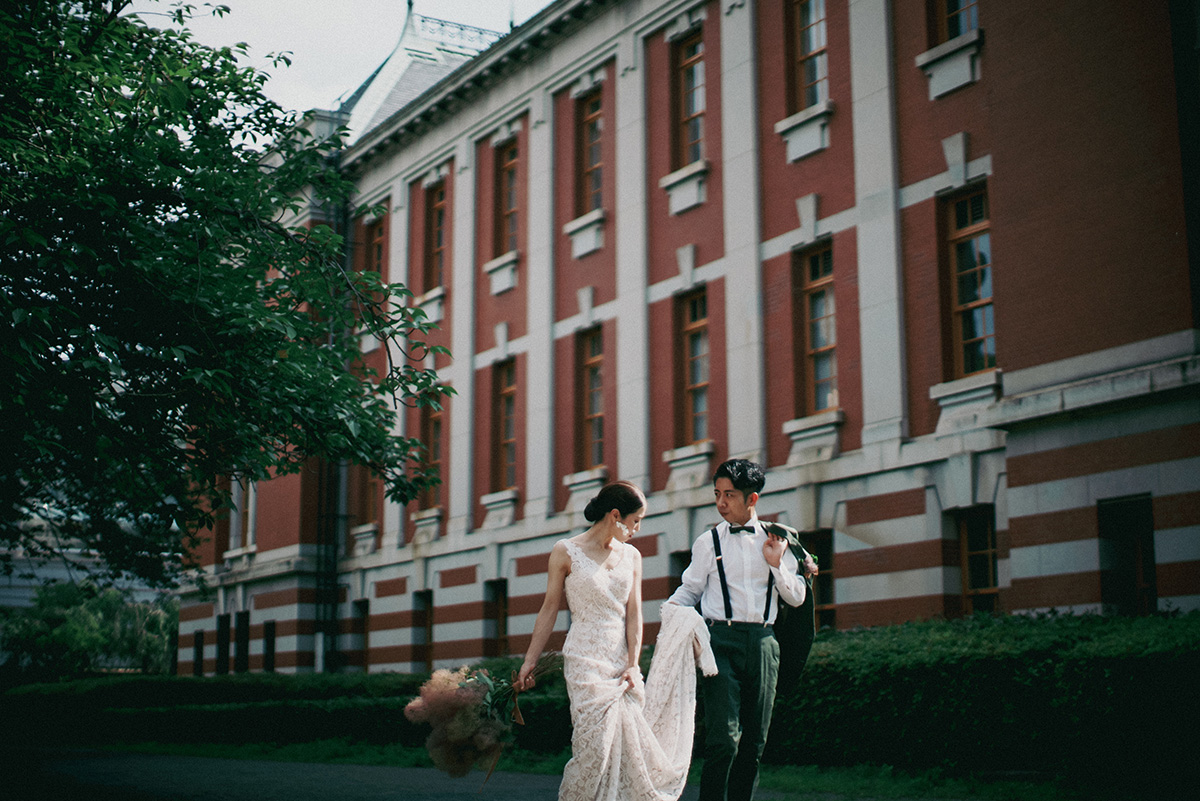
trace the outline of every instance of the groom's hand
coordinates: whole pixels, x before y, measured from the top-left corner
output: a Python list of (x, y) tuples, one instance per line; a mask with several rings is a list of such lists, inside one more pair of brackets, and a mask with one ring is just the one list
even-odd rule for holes
[(787, 544), (784, 539), (772, 533), (768, 533), (767, 538), (763, 545), (763, 554), (769, 566), (779, 568), (780, 567), (783, 554), (787, 548)]

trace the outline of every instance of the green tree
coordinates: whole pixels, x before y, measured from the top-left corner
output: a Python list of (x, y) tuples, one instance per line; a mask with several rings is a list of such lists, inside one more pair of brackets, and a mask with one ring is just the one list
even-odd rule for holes
[[(107, 572), (169, 587), (186, 569), (194, 538), (227, 501), (227, 478), (258, 480), (298, 469), (312, 458), (365, 464), (385, 477), (391, 498), (407, 501), (434, 479), (422, 469), (417, 441), (392, 434), (398, 403), (437, 403), (436, 374), (420, 368), (427, 323), (404, 287), (352, 269), (344, 240), (351, 184), (336, 170), (340, 137), (307, 134), (304, 120), (263, 95), (264, 74), (236, 64), (245, 46), (215, 49), (196, 44), (186, 30), (156, 30), (128, 12), (128, 0), (12, 0), (0, 6), (0, 380), (0, 546), (44, 558), (98, 555)], [(385, 342), (389, 368), (374, 376), (361, 365), (359, 333)], [(301, 227), (287, 223), (308, 202), (337, 212), (334, 226)], [(180, 26), (194, 10), (176, 5), (170, 14)]]
[(4, 668), (14, 673), (41, 680), (77, 677), (105, 669), (124, 668), (155, 674), (168, 674), (171, 665), (172, 635), (178, 624), (178, 601), (164, 596), (153, 602), (132, 601), (126, 592), (114, 587), (101, 588), (91, 581), (46, 584), (36, 592), (33, 607), (8, 611), (3, 622), (0, 641), (7, 658)]

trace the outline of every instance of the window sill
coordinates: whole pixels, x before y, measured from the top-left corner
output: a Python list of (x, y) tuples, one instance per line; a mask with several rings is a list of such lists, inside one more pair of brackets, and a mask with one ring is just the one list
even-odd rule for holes
[(428, 321), (434, 323), (439, 323), (444, 319), (445, 286), (439, 286), (414, 299), (414, 304), (424, 312)]
[(222, 555), (223, 567), (224, 571), (243, 570), (250, 568), (254, 561), (256, 553), (256, 545), (250, 545), (248, 546), (226, 550)]
[(497, 295), (515, 288), (517, 284), (517, 268), (519, 260), (519, 250), (512, 250), (484, 264), (483, 269), (489, 278), (491, 295)]
[(825, 100), (788, 117), (774, 125), (775, 132), (783, 138), (786, 146), (787, 162), (792, 163), (829, 146), (828, 123), (835, 107), (831, 100)]
[(378, 526), (373, 522), (353, 527), (349, 531), (353, 541), (353, 556), (357, 557), (371, 554), (377, 550), (376, 545)]
[(711, 480), (711, 462), (716, 447), (710, 439), (700, 442), (663, 452), (663, 461), (669, 465), (670, 473), (666, 488), (667, 492), (689, 490), (707, 485)]
[(669, 214), (675, 215), (704, 203), (706, 199), (706, 180), (709, 169), (709, 163), (702, 159), (667, 175), (660, 179), (659, 186), (667, 192)]
[(916, 66), (924, 71), (929, 80), (929, 99), (933, 100), (971, 83), (978, 81), (981, 76), (981, 69), (978, 54), (983, 41), (983, 32), (976, 28), (937, 46), (915, 57)]
[(511, 525), (515, 520), (515, 512), (519, 494), (516, 489), (507, 489), (481, 496), (480, 502), (488, 510), (481, 528), (485, 530), (505, 527)]
[(572, 250), (572, 258), (578, 259), (588, 254), (601, 249), (604, 244), (604, 224), (606, 217), (603, 208), (592, 211), (567, 223), (563, 227), (563, 234), (571, 238)]
[(562, 478), (563, 485), (569, 490), (570, 494), (565, 511), (569, 513), (582, 513), (587, 504), (591, 499), (607, 482), (608, 474), (607, 468), (603, 466), (593, 468), (567, 475)]
[(791, 448), (787, 461), (788, 466), (795, 466), (830, 460), (836, 457), (840, 451), (840, 429), (845, 421), (845, 413), (839, 409), (833, 409), (813, 415), (785, 422), (782, 427), (782, 431), (791, 441)]
[(413, 539), (413, 544), (423, 544), (432, 542), (438, 538), (440, 531), (443, 512), (442, 507), (432, 507), (414, 512), (411, 517), (415, 527)]
[(939, 404), (940, 411), (935, 433), (942, 435), (979, 427), (980, 414), (995, 404), (1002, 386), (1001, 371), (997, 369), (932, 386), (929, 391), (930, 398)]

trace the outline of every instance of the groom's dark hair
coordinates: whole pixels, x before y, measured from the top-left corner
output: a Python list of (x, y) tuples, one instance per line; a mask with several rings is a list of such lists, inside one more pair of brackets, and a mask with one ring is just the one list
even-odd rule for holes
[(740, 490), (746, 499), (752, 493), (760, 493), (765, 485), (765, 474), (761, 465), (745, 459), (731, 459), (721, 464), (713, 475), (713, 483), (722, 478), (726, 478), (733, 484), (734, 488)]

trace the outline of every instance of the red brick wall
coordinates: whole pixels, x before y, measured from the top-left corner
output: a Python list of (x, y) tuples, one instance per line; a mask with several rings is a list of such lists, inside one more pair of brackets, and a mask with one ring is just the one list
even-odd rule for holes
[(517, 179), (518, 203), (518, 249), (521, 254), (517, 267), (517, 287), (495, 296), (491, 293), (489, 277), (482, 270), (482, 266), (495, 257), (496, 163), (497, 149), (492, 147), (489, 137), (476, 144), (477, 185), (476, 204), (476, 263), (478, 271), (476, 285), (476, 352), (486, 351), (495, 345), (494, 325), (506, 321), (510, 341), (527, 333), (526, 302), (529, 277), (528, 264), (528, 231), (529, 221), (528, 186), (529, 152), (528, 115), (522, 115), (517, 135), (518, 157)]
[(610, 61), (604, 67), (604, 79), (599, 85), (602, 107), (602, 198), (605, 215), (603, 247), (576, 260), (572, 257), (571, 238), (563, 232), (563, 226), (580, 215), (576, 211), (577, 178), (576, 107), (578, 101), (570, 97), (569, 87), (554, 97), (555, 118), (554, 139), (555, 180), (554, 185), (555, 214), (553, 228), (555, 255), (555, 320), (562, 320), (578, 313), (577, 289), (588, 286), (594, 287), (594, 305), (614, 300), (616, 291), (615, 274), (616, 246), (619, 233), (616, 212), (616, 136), (619, 122), (616, 118), (616, 80), (614, 63)]
[(829, 96), (836, 108), (829, 118), (829, 147), (791, 164), (787, 162), (785, 141), (774, 131), (774, 125), (787, 117), (784, 0), (760, 0), (757, 4), (757, 23), (756, 42), (759, 49), (758, 70), (760, 170), (763, 239), (767, 240), (797, 228), (798, 223), (795, 200), (812, 192), (819, 192), (819, 214), (826, 217), (855, 205), (854, 189), (848, 3), (828, 3), (826, 26), (828, 49)]
[(1181, 170), (1167, 4), (1096, 3), (1083, 0), (1052, 3), (990, 3), (980, 14), (986, 33), (983, 82), (996, 113), (991, 114), (993, 165), (996, 177), (991, 189), (998, 361), (1003, 370), (1012, 371), (1193, 327), (1185, 237), (1162, 234), (1184, 230)]
[(676, 249), (687, 244), (696, 244), (695, 264), (699, 266), (724, 256), (724, 219), (722, 189), (721, 87), (720, 2), (709, 2), (706, 6), (707, 18), (704, 24), (705, 70), (706, 80), (705, 153), (710, 165), (706, 183), (707, 201), (674, 217), (668, 213), (668, 194), (659, 185), (659, 180), (681, 166), (672, 165), (671, 96), (671, 69), (670, 46), (662, 33), (647, 39), (645, 55), (646, 95), (646, 161), (649, 280), (652, 285), (677, 274)]

